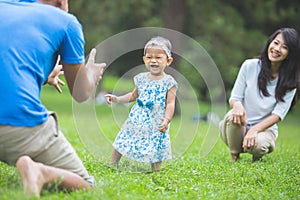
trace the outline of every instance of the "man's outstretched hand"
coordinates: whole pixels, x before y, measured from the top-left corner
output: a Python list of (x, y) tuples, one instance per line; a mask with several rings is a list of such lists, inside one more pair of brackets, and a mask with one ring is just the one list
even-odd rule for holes
[(62, 88), (61, 90), (60, 85), (63, 86), (66, 84), (58, 77), (64, 74), (64, 72), (62, 70), (62, 65), (59, 64), (60, 59), (60, 55), (58, 58), (55, 66), (51, 73), (49, 75), (47, 81), (48, 84), (54, 86), (59, 93), (62, 93)]

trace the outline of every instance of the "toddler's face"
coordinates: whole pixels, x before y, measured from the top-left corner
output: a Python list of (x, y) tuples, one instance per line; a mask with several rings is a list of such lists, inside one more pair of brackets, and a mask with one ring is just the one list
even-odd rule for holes
[(146, 66), (149, 70), (152, 75), (157, 76), (163, 75), (164, 71), (164, 69), (172, 63), (173, 59), (174, 58), (168, 58), (165, 52), (162, 48), (156, 47), (150, 47), (146, 49), (145, 57), (144, 55), (143, 58), (143, 59)]

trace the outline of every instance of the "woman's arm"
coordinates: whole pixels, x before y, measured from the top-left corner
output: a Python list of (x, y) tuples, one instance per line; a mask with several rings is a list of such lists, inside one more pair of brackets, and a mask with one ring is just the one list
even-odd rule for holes
[[(263, 131), (280, 121), (280, 117), (278, 115), (274, 114), (271, 115), (259, 123), (257, 123), (257, 124), (253, 126), (248, 132), (250, 131), (251, 130), (251, 131), (251, 132), (255, 131), (258, 132), (258, 133)], [(253, 129), (254, 130), (252, 130), (251, 129)]]
[(236, 100), (231, 100), (230, 102), (230, 106), (232, 110), (232, 120), (231, 118), (232, 123), (241, 126), (245, 126), (247, 122), (246, 121), (246, 111), (244, 107), (240, 101)]
[(258, 134), (263, 131), (280, 121), (283, 120), (287, 113), (290, 107), (291, 103), (292, 100), (295, 94), (296, 90), (295, 89), (286, 93), (284, 97), (284, 101), (283, 102), (281, 101), (277, 103), (271, 115), (259, 123), (258, 123), (249, 129), (244, 139), (243, 143), (243, 147), (244, 149), (256, 147), (257, 145), (257, 140), (256, 142), (257, 134)]
[(257, 135), (273, 125), (280, 121), (280, 117), (278, 115), (274, 114), (271, 115), (259, 123), (258, 123), (249, 129), (244, 138), (243, 145), (244, 150), (249, 149), (255, 148), (257, 145)]
[(75, 64), (70, 64), (63, 62), (62, 62), (64, 74), (71, 94), (74, 99), (78, 102), (82, 102), (88, 99), (92, 93), (94, 89), (102, 78), (103, 71), (107, 64), (103, 63), (95, 63), (95, 61), (96, 49), (92, 49), (87, 63)]
[(244, 107), (241, 102), (242, 102), (245, 97), (245, 91), (247, 86), (246, 81), (247, 83), (248, 72), (249, 66), (252, 66), (251, 62), (253, 62), (251, 60), (248, 60), (244, 61), (240, 69), (231, 92), (231, 95), (229, 99), (229, 103), (232, 110), (232, 123), (233, 123), (240, 126), (245, 126), (246, 124), (246, 111)]

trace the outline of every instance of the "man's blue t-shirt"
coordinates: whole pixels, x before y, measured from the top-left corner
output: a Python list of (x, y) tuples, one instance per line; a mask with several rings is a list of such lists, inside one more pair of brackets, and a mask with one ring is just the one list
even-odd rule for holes
[(46, 121), (48, 117), (47, 110), (40, 100), (40, 92), (43, 84), (55, 65), (58, 53), (63, 61), (69, 64), (78, 64), (84, 62), (84, 40), (81, 26), (77, 19), (72, 15), (55, 7), (34, 2), (34, 3), (10, 1), (0, 0), (0, 19), (2, 19), (0, 25), (0, 74), (0, 125), (21, 126), (36, 126)]

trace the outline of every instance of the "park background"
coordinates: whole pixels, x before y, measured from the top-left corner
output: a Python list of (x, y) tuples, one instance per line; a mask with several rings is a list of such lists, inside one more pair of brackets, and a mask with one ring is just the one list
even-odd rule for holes
[[(83, 25), (86, 41), (86, 52), (89, 53), (90, 49), (106, 39), (121, 32), (136, 28), (145, 27), (161, 27), (168, 28), (183, 33), (197, 41), (209, 54), (216, 64), (221, 74), (228, 95), (231, 89), (241, 64), (245, 59), (255, 57), (259, 55), (269, 35), (277, 29), (281, 27), (292, 27), (299, 31), (300, 27), (300, 1), (294, 0), (281, 1), (279, 0), (255, 0), (247, 1), (225, 0), (212, 0), (206, 1), (200, 0), (142, 0), (112, 1), (108, 0), (92, 1), (74, 0), (70, 2), (70, 12), (75, 14)], [(134, 66), (142, 63), (142, 59), (136, 59), (142, 56), (142, 51), (133, 51), (121, 57), (110, 66), (109, 72), (118, 76), (122, 75)], [(197, 73), (193, 73), (192, 67), (186, 67), (184, 63), (180, 63), (180, 59), (175, 56), (175, 62), (172, 66), (186, 76), (191, 83), (199, 91), (199, 97), (203, 100), (208, 100), (208, 96), (207, 89), (201, 78), (196, 76)]]
[[(205, 157), (200, 159), (199, 154), (199, 145), (204, 141), (201, 135), (196, 136), (188, 151), (179, 159), (158, 173), (141, 173), (115, 170), (102, 163), (90, 150), (79, 135), (74, 121), (73, 102), (67, 88), (63, 87), (63, 94), (58, 94), (56, 90), (49, 86), (44, 86), (41, 97), (43, 102), (49, 109), (57, 112), (61, 129), (81, 157), (88, 170), (97, 179), (97, 185), (94, 192), (81, 192), (65, 193), (54, 190), (50, 192), (43, 191), (41, 199), (189, 199), (300, 199), (300, 165), (299, 120), (300, 108), (299, 103), (279, 126), (280, 134), (275, 152), (266, 156), (263, 162), (251, 163), (251, 155), (242, 155), (241, 161), (231, 164), (228, 150), (219, 139), (209, 154)], [(121, 32), (136, 28), (147, 27), (162, 27), (178, 31), (194, 39), (207, 51), (214, 61), (220, 72), (225, 86), (226, 94), (219, 94), (228, 97), (241, 64), (245, 59), (257, 56), (261, 51), (269, 35), (281, 27), (294, 27), (299, 33), (300, 23), (299, 13), (300, 9), (300, 1), (296, 0), (257, 0), (247, 1), (225, 0), (134, 0), (122, 1), (100, 0), (96, 1), (82, 0), (71, 0), (69, 4), (69, 12), (74, 14), (82, 24), (86, 42), (86, 52), (108, 38)], [(121, 56), (110, 65), (98, 89), (108, 91), (113, 91), (120, 77), (134, 66), (142, 65), (142, 59), (136, 59), (142, 55), (142, 50), (137, 50)], [(195, 90), (202, 112), (207, 113), (210, 109), (210, 97), (206, 86), (201, 77), (178, 56), (174, 54), (176, 62), (172, 66), (187, 78)], [(13, 167), (1, 163), (0, 184), (0, 199), (27, 199), (23, 196), (20, 180)], [(104, 121), (105, 125), (103, 129), (112, 134), (111, 140), (120, 128), (107, 121), (107, 117), (112, 115), (111, 108), (105, 105), (100, 104), (95, 107), (99, 122)], [(201, 120), (198, 132), (205, 132), (209, 126), (209, 122)], [(124, 85), (123, 92), (127, 92), (131, 87), (132, 82), (124, 80), (117, 85)], [(191, 120), (186, 126), (195, 126)]]

